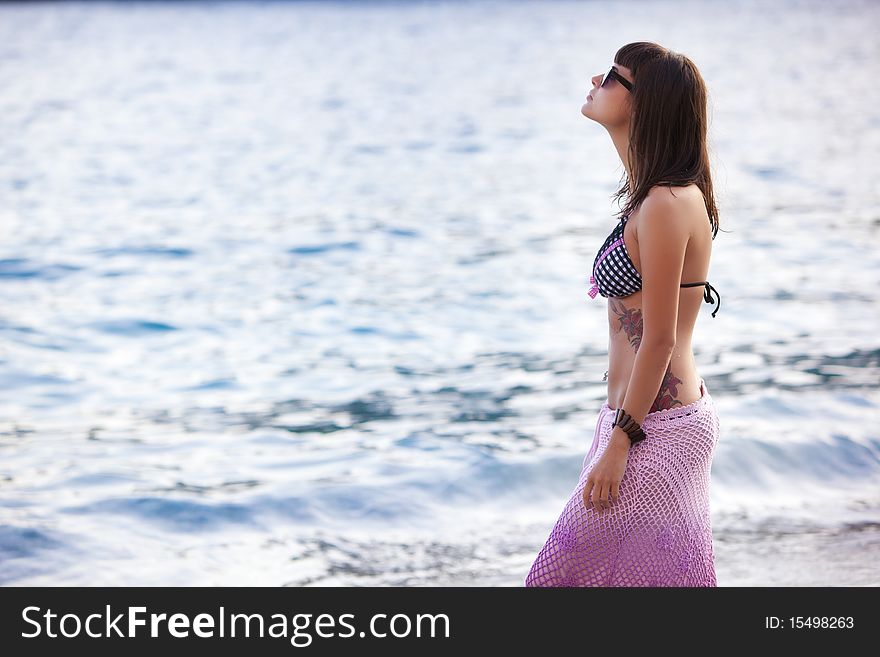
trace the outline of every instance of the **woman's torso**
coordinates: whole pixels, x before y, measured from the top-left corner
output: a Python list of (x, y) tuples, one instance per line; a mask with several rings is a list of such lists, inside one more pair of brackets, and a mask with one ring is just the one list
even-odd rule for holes
[[(703, 287), (680, 287), (675, 346), (658, 393), (648, 412), (685, 405), (700, 399), (700, 377), (697, 371), (691, 344), (693, 331), (703, 300)], [(612, 408), (620, 408), (623, 404), (642, 334), (642, 290), (625, 297), (608, 299), (609, 341), (608, 402)], [(712, 230), (699, 186), (693, 185), (674, 188), (675, 197), (689, 200), (684, 204), (691, 228), (683, 266), (681, 282), (707, 280), (712, 244)], [(641, 273), (638, 239), (638, 223), (639, 209), (628, 217), (623, 233), (624, 244), (635, 268)]]

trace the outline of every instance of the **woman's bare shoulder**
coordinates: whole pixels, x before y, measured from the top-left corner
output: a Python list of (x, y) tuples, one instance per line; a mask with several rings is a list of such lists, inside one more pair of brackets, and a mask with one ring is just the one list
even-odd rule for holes
[(689, 225), (695, 225), (706, 220), (706, 210), (702, 192), (696, 184), (691, 184), (685, 187), (678, 187), (666, 185), (655, 185), (648, 192), (639, 209), (641, 215), (657, 215)]
[(654, 186), (650, 188), (646, 196), (645, 201), (657, 205), (672, 204), (669, 206), (684, 209), (698, 202), (703, 203), (703, 195), (701, 190), (696, 183), (692, 183), (686, 186), (676, 186), (660, 184)]

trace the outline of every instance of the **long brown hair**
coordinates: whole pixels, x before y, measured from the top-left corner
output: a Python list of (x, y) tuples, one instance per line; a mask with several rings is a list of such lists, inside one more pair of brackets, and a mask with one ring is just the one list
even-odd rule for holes
[(628, 215), (640, 205), (652, 187), (657, 185), (684, 186), (695, 183), (702, 191), (714, 239), (719, 229), (719, 218), (714, 196), (708, 151), (707, 87), (695, 64), (686, 56), (651, 42), (635, 42), (624, 45), (617, 52), (613, 61), (630, 69), (633, 79), (628, 159), (633, 180), (625, 172), (622, 184), (613, 197), (619, 201), (623, 196), (628, 200), (620, 215)]

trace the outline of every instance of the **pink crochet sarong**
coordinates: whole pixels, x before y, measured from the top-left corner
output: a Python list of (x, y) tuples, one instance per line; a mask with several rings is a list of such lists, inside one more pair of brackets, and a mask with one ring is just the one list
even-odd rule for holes
[(526, 587), (583, 586), (654, 586), (707, 587), (716, 586), (709, 498), (711, 464), (719, 434), (719, 418), (705, 382), (701, 377), (701, 398), (689, 405), (649, 413), (642, 424), (647, 437), (630, 448), (627, 464), (619, 488), (619, 498), (605, 511), (585, 507), (582, 496), (587, 476), (606, 448), (611, 435), (614, 412), (606, 399), (599, 413), (592, 445), (584, 459), (579, 481), (545, 543), (535, 559), (524, 581)]

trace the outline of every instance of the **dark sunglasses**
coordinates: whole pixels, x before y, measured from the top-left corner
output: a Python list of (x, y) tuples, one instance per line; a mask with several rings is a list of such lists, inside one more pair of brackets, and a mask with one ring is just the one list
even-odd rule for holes
[(628, 91), (632, 92), (633, 84), (620, 75), (612, 68), (604, 77), (600, 85), (603, 88), (609, 80), (613, 78), (619, 81)]

